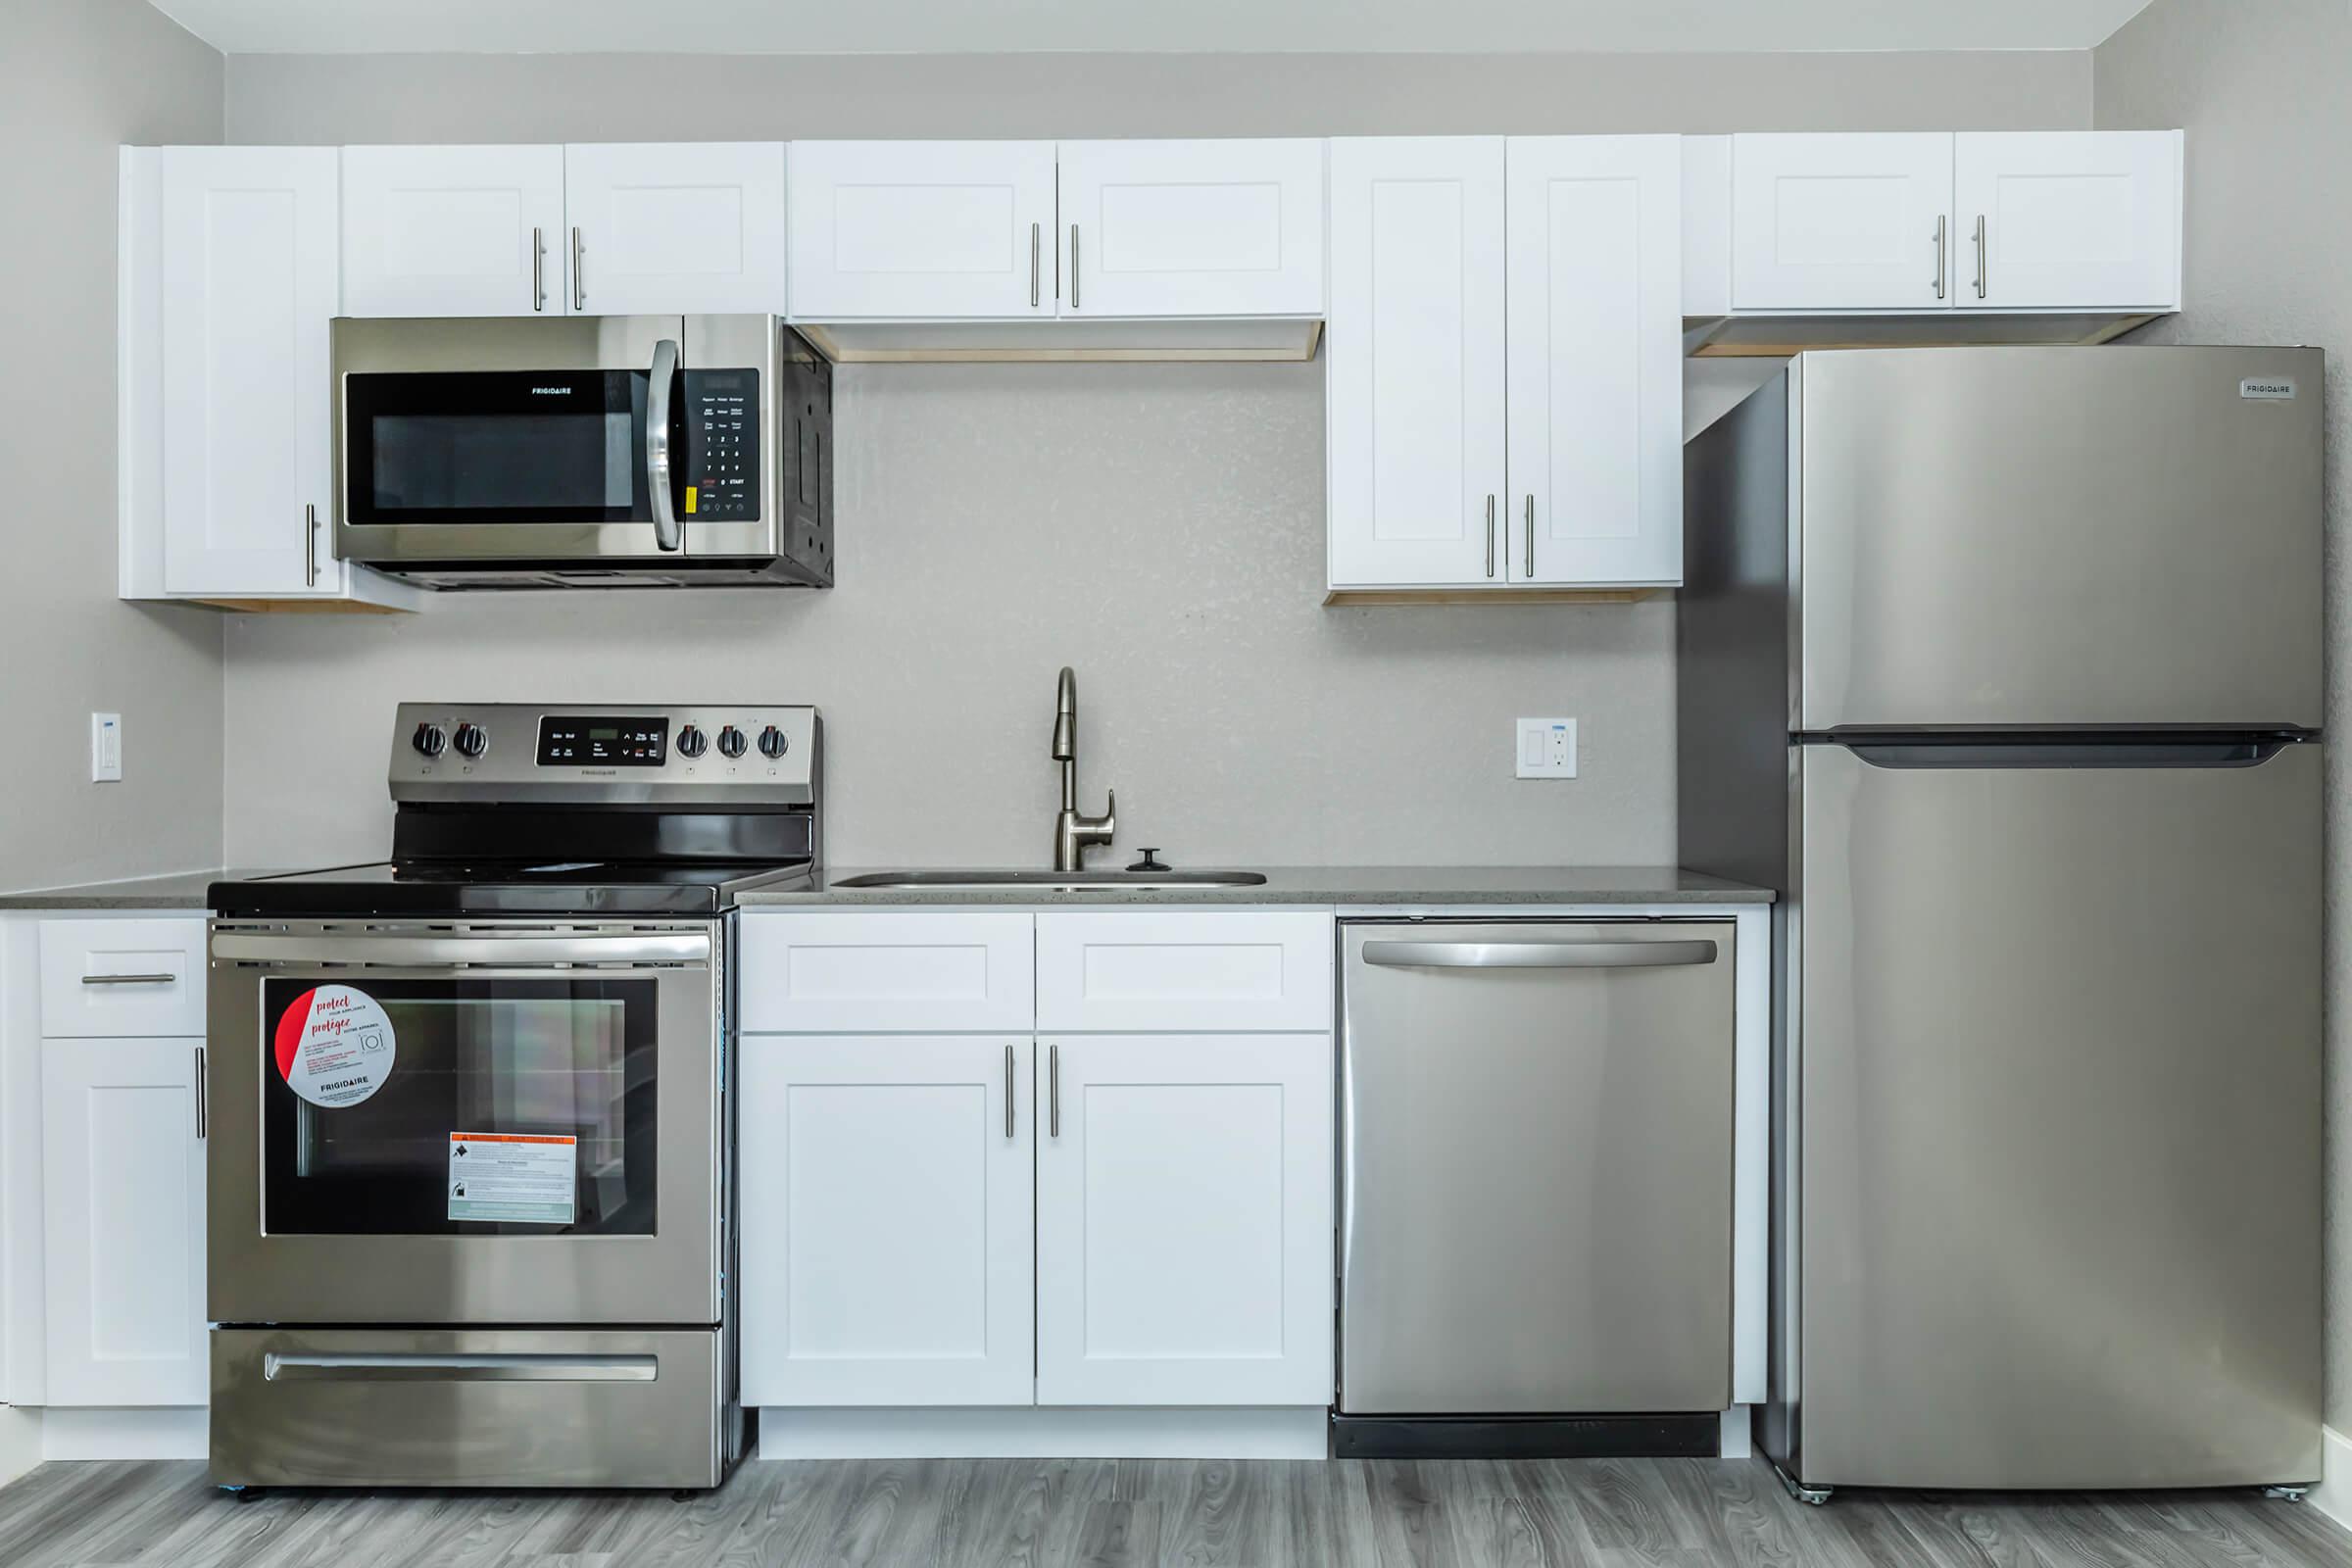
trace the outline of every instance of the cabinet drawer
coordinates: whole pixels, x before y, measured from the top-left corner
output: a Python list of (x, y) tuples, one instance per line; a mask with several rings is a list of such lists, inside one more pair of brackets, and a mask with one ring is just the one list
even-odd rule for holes
[(204, 967), (205, 920), (195, 919), (50, 920), (41, 923), (39, 934), (41, 1034), (46, 1037), (115, 1037), (200, 1036), (205, 1033)]
[(888, 913), (759, 914), (745, 917), (742, 927), (742, 1026), (746, 1031), (813, 1033), (1029, 1031), (1033, 1024), (1032, 916), (1024, 914)]
[(1041, 1031), (1279, 1031), (1327, 1029), (1332, 1013), (1332, 922), (1325, 914), (1286, 912), (1139, 912), (1042, 914), (1037, 917), (1037, 1013)]

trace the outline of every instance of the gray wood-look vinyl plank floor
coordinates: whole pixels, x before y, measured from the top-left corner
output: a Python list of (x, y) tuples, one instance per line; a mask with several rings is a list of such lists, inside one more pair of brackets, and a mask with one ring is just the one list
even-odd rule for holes
[(724, 1489), (680, 1502), (662, 1493), (273, 1493), (242, 1504), (205, 1485), (200, 1464), (51, 1463), (0, 1491), (0, 1568), (792, 1568), (866, 1564), (878, 1568), (2344, 1568), (2352, 1563), (2352, 1536), (2309, 1508), (2240, 1493), (2062, 1494), (1845, 1493), (1818, 1510), (1792, 1502), (1761, 1462), (1690, 1460), (1226, 1462), (1222, 1461), (963, 1460), (747, 1463)]

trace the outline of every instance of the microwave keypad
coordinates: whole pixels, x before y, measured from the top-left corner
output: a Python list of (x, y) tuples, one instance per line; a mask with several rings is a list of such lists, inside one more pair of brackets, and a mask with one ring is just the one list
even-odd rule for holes
[(685, 496), (680, 514), (699, 519), (755, 520), (759, 518), (760, 429), (759, 371), (752, 369), (688, 369), (684, 373), (686, 431)]

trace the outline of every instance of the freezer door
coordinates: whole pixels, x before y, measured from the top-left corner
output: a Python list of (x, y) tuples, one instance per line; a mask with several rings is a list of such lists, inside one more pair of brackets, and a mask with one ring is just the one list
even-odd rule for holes
[(2254, 765), (2128, 768), (1887, 766), (1837, 745), (1801, 747), (1800, 871), (1793, 925), (1796, 1217), (1795, 1364), (1778, 1366), (1796, 1396), (1795, 1470), (1807, 1484), (1950, 1488), (2139, 1488), (2303, 1482), (2319, 1475), (2322, 1327), (2321, 746), (2302, 743)]
[(2106, 347), (1833, 352), (1799, 358), (1793, 567), (1799, 596), (1793, 728), (1818, 732), (1845, 725), (2230, 723), (2315, 727), (2322, 721), (2322, 354), (2305, 349)]
[(1559, 923), (1347, 922), (1343, 925), (1344, 1002), (1341, 1102), (1341, 1408), (1346, 1414), (1656, 1413), (1721, 1410), (1730, 1400), (1735, 924), (1719, 921)]

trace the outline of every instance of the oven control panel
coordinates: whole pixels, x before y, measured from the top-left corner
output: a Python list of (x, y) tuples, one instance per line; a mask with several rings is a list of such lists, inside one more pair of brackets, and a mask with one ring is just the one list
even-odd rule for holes
[(821, 724), (813, 707), (772, 705), (693, 706), (473, 704), (469, 705), (402, 704), (398, 710), (390, 768), (391, 796), (399, 800), (649, 802), (682, 798), (797, 804), (811, 798), (821, 773)]
[(760, 461), (759, 372), (754, 369), (688, 369), (683, 372), (686, 428), (683, 493), (678, 510), (682, 517), (704, 520), (759, 520), (759, 480)]

